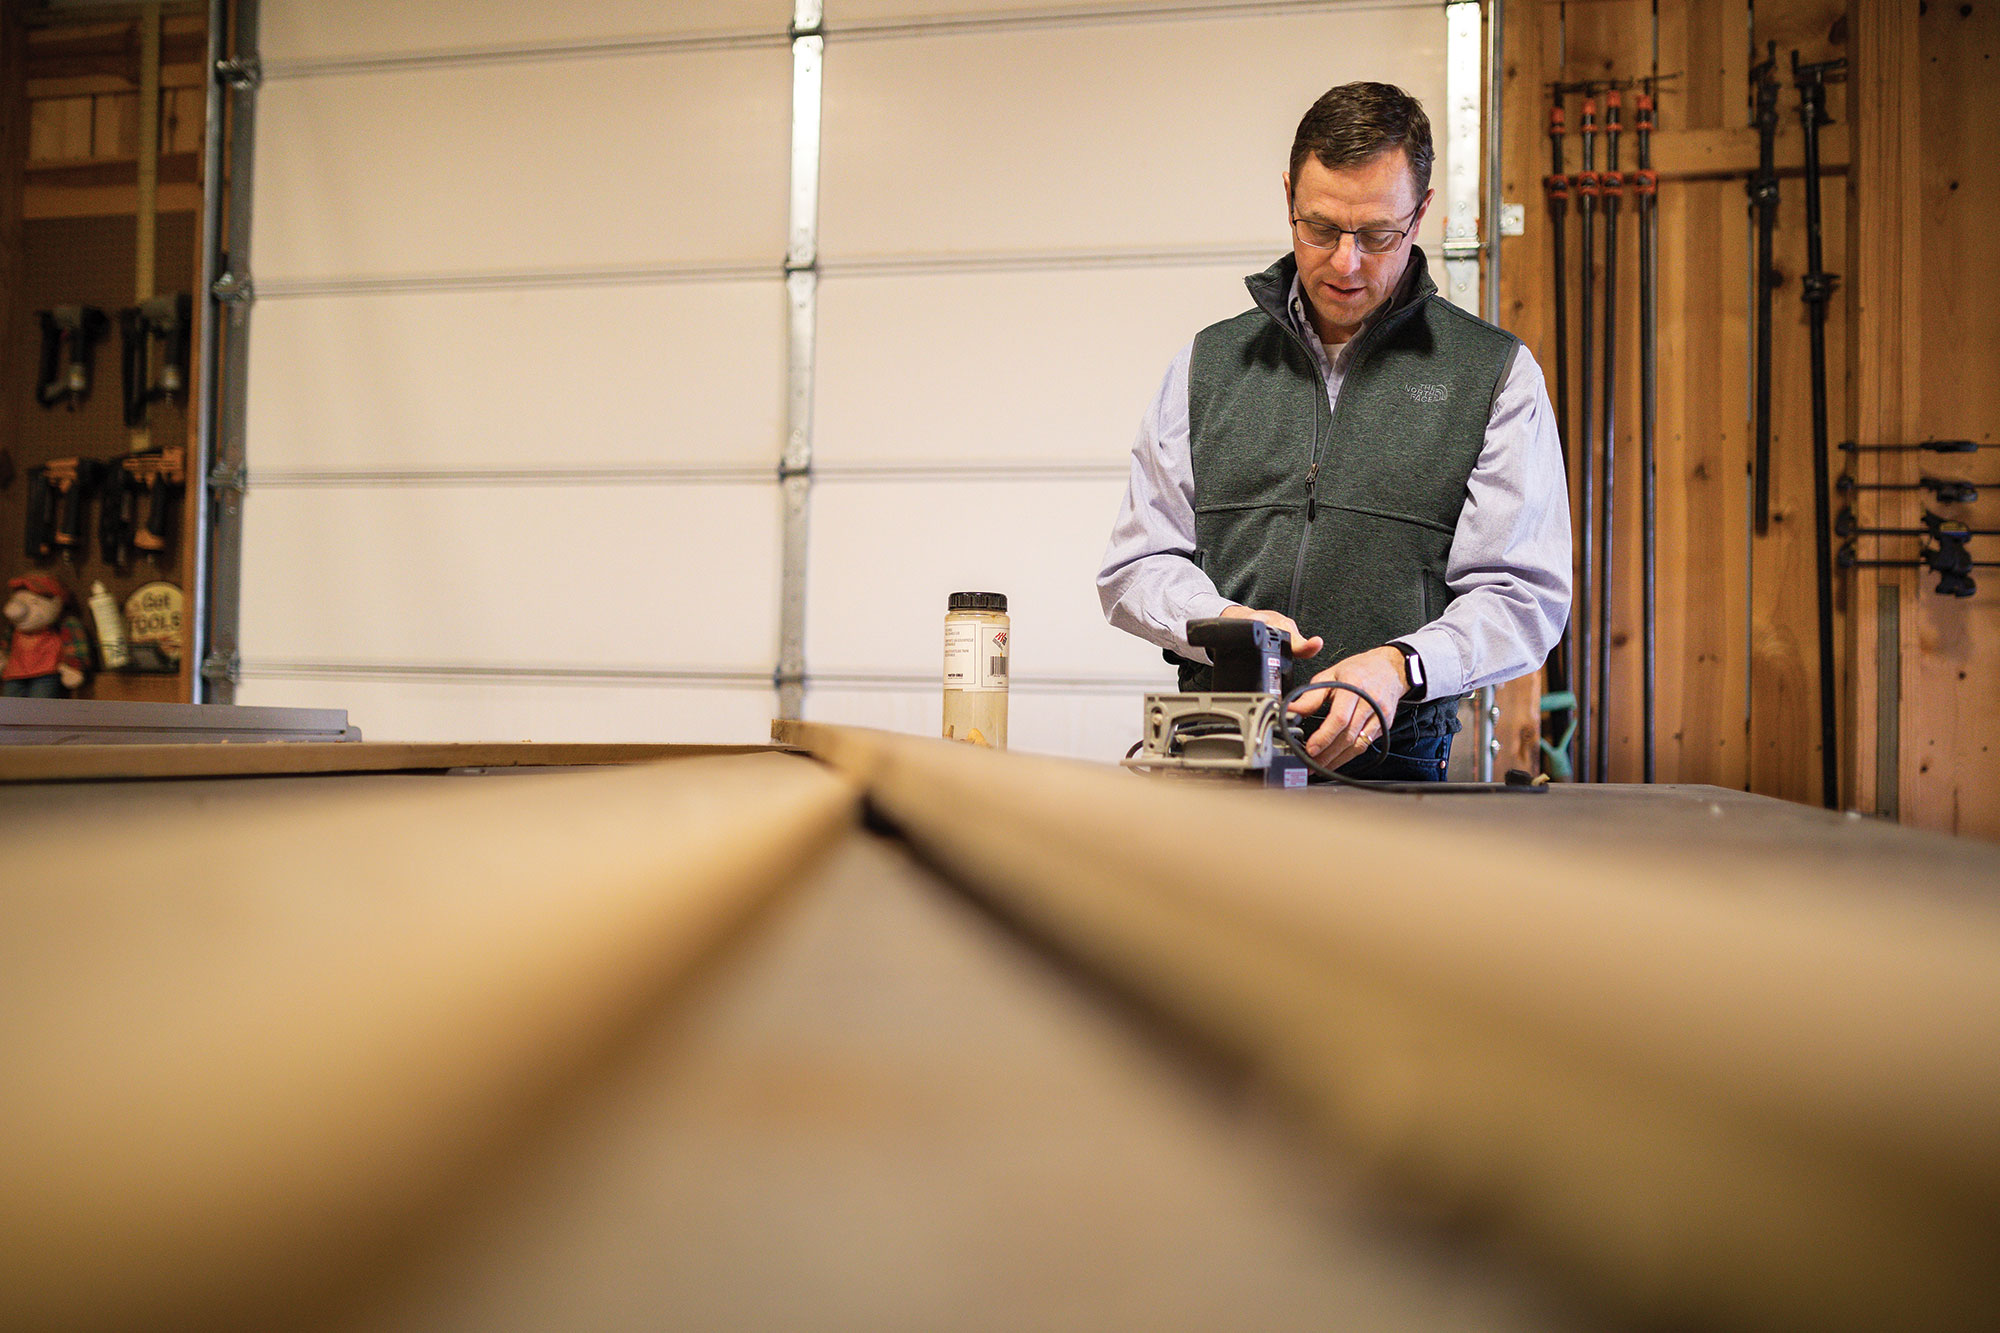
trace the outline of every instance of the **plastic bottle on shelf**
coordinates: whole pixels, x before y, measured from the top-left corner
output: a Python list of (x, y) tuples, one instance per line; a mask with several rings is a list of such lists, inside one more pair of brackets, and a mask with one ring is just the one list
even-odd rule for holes
[(944, 627), (943, 738), (999, 749), (1007, 748), (1010, 625), (1005, 594), (982, 592), (951, 593)]
[(117, 670), (125, 667), (131, 662), (122, 614), (118, 606), (101, 581), (93, 582), (88, 604), (96, 627), (103, 667), (107, 670)]

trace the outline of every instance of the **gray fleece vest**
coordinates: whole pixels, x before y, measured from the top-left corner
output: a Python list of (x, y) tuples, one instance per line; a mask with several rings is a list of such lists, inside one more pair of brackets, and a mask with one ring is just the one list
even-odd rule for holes
[[(1513, 336), (1462, 311), (1438, 296), (1421, 250), (1413, 247), (1410, 268), (1384, 315), (1357, 338), (1334, 412), (1328, 413), (1324, 382), (1304, 341), (1287, 320), (1286, 303), (1297, 266), (1291, 254), (1245, 282), (1258, 308), (1203, 330), (1195, 339), (1188, 376), (1197, 562), (1227, 599), (1253, 607), (1282, 610), (1326, 643), (1295, 683), (1345, 657), (1409, 634), (1437, 617), (1454, 598), (1445, 582), (1448, 554), (1498, 390), (1519, 343)], [(1179, 658), (1183, 690), (1207, 689), (1210, 669)], [(1423, 711), (1449, 709), (1453, 700), (1434, 700)]]

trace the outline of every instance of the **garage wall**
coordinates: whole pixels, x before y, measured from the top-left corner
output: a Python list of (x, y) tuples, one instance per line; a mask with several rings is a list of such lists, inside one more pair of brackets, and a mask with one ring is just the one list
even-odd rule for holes
[[(372, 738), (757, 740), (774, 712), (780, 524), (776, 469), (785, 429), (785, 250), (791, 71), (785, 4), (401, 5), (264, 0), (256, 214), (259, 301), (252, 344), (242, 701), (343, 706)], [(1365, 76), (1403, 83), (1443, 121), (1443, 8), (1377, 0), (1330, 3), (1039, 7), (940, 0), (828, 0), (826, 38), (813, 485), (807, 587), (807, 716), (922, 731), (938, 726), (938, 640), (947, 592), (964, 587), (1008, 592), (1015, 617), (1013, 740), (1017, 748), (1113, 759), (1136, 735), (1137, 694), (1171, 679), (1156, 651), (1102, 624), (1092, 579), (1121, 494), (1132, 433), (1171, 356), (1199, 326), (1244, 308), (1241, 278), (1285, 248), (1280, 174), (1297, 116), (1328, 85)], [(1436, 259), (1439, 221), (1420, 239)]]

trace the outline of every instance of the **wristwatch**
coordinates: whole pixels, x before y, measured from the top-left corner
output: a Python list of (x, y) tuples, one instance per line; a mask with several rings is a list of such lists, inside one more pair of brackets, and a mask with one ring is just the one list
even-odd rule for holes
[(1409, 687), (1404, 696), (1407, 701), (1423, 701), (1427, 694), (1427, 681), (1420, 656), (1408, 643), (1393, 640), (1388, 646), (1398, 649), (1403, 656)]

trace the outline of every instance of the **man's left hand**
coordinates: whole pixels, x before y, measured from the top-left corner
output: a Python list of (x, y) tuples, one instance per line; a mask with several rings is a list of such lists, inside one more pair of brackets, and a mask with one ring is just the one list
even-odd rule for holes
[(1311, 714), (1331, 697), (1326, 720), (1306, 741), (1307, 750), (1320, 763), (1335, 770), (1361, 754), (1393, 724), (1399, 703), (1409, 687), (1403, 653), (1395, 647), (1384, 646), (1347, 657), (1312, 677), (1313, 682), (1342, 681), (1366, 692), (1383, 711), (1379, 724), (1372, 708), (1351, 690), (1310, 691), (1291, 703), (1289, 712)]

